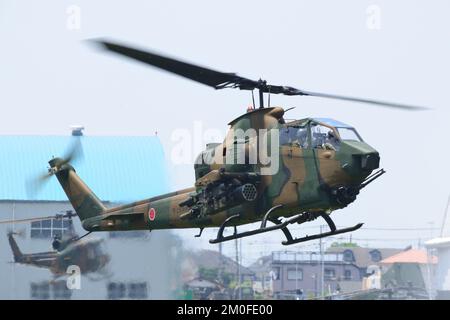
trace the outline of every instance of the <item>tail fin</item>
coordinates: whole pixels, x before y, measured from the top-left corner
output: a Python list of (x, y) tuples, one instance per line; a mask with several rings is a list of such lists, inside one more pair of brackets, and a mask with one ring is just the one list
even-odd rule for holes
[(22, 259), (23, 255), (18, 246), (13, 236), (13, 232), (9, 232), (8, 235), (8, 239), (11, 249), (13, 253), (15, 263), (16, 262), (20, 262)]
[(62, 162), (62, 159), (56, 158), (49, 161), (50, 166), (52, 169), (65, 192), (68, 198), (80, 219), (82, 221), (89, 218), (100, 215), (106, 210), (106, 208), (99, 199), (80, 178), (76, 173), (74, 168), (68, 163)]

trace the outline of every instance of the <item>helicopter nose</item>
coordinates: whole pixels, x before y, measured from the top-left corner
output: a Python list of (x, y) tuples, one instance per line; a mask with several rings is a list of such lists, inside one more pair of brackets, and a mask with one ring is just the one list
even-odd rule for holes
[(368, 176), (371, 172), (379, 167), (380, 161), (380, 157), (378, 151), (373, 148), (365, 142), (343, 141), (341, 151), (343, 154), (343, 159), (347, 159), (343, 161), (342, 168), (358, 180), (359, 179), (363, 179)]
[(371, 152), (369, 153), (365, 152), (360, 154), (352, 155), (356, 158), (355, 161), (363, 171), (372, 171), (378, 168), (379, 168), (380, 158), (379, 153), (377, 152)]

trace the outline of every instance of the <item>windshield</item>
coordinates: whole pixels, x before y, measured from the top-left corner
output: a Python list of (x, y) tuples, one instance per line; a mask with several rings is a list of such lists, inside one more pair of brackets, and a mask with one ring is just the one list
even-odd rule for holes
[(338, 127), (335, 129), (337, 129), (342, 140), (349, 140), (362, 142), (363, 141), (359, 135), (354, 128), (348, 127)]
[(315, 123), (311, 123), (311, 127), (312, 147), (315, 148), (324, 149), (337, 150), (339, 147), (339, 142), (332, 128), (319, 124)]
[(280, 144), (282, 145), (297, 146), (303, 148), (307, 148), (308, 146), (308, 139), (307, 128), (305, 127), (285, 127), (287, 128), (282, 128), (280, 131)]

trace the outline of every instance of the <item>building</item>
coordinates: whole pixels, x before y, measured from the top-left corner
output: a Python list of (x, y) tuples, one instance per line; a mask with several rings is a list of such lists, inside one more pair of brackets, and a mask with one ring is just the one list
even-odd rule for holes
[(363, 280), (369, 267), (378, 264), (384, 257), (388, 257), (401, 251), (400, 249), (379, 249), (355, 247), (331, 247), (322, 255), (318, 252), (291, 252), (287, 251), (273, 252), (270, 256), (262, 257), (250, 267), (256, 274), (256, 288), (279, 298), (295, 298), (301, 291), (303, 297), (315, 297), (335, 293), (344, 293), (357, 291), (362, 289)]
[(272, 266), (273, 292), (274, 296), (295, 295), (300, 289), (303, 293), (303, 296), (310, 297), (314, 297), (329, 294), (338, 291), (346, 291), (356, 289), (361, 287), (361, 280), (360, 269), (353, 263), (345, 262), (343, 253), (328, 252), (321, 255), (316, 252), (272, 252)]
[(325, 251), (328, 253), (339, 253), (343, 254), (344, 260), (346, 262), (355, 264), (359, 269), (362, 276), (366, 274), (369, 267), (373, 265), (378, 265), (382, 260), (399, 253), (405, 250), (402, 249), (390, 248), (370, 248), (360, 247), (332, 246)]
[(213, 281), (200, 278), (197, 278), (192, 280), (185, 283), (184, 288), (186, 293), (183, 298), (187, 300), (205, 300), (210, 299), (213, 293), (223, 291), (223, 287), (218, 283)]
[(221, 254), (217, 251), (209, 250), (200, 250), (191, 252), (185, 255), (185, 259), (183, 263), (184, 270), (186, 270), (184, 274), (184, 281), (189, 281), (195, 278), (199, 278), (208, 279), (223, 283), (227, 285), (231, 282), (239, 282), (241, 283), (248, 282), (252, 283), (255, 276), (254, 272), (238, 263), (234, 260), (226, 256)]
[(380, 262), (381, 270), (381, 289), (391, 289), (392, 295), (399, 299), (403, 297), (425, 299), (429, 297), (430, 282), (435, 272), (435, 267), (437, 263), (437, 257), (433, 256), (429, 256), (425, 250), (413, 249), (409, 249), (387, 258)]
[(193, 296), (194, 299), (238, 299), (251, 300), (254, 298), (253, 291), (253, 283), (255, 276), (254, 272), (238, 263), (234, 260), (213, 250), (201, 250), (184, 253), (181, 269), (185, 293), (181, 294), (186, 298)]
[(438, 259), (438, 263), (436, 269), (436, 273), (435, 277), (432, 281), (431, 292), (431, 296), (439, 300), (450, 300), (450, 237), (440, 237), (442, 238), (437, 238), (427, 241), (425, 244), (427, 248), (430, 252), (437, 252)]
[(272, 277), (273, 272), (271, 267), (272, 261), (272, 255), (266, 255), (268, 256), (263, 256), (257, 259), (254, 263), (249, 266), (249, 269), (253, 271), (255, 276), (254, 277), (254, 290), (258, 293), (268, 297), (273, 296), (273, 275)]
[[(80, 176), (107, 206), (111, 206), (150, 197), (170, 191), (168, 183), (163, 150), (158, 138), (145, 136), (136, 137), (92, 136), (83, 135), (81, 129), (76, 129), (71, 136), (0, 136), (0, 178), (0, 220), (21, 219), (44, 216), (50, 216), (69, 210), (71, 206), (55, 177), (50, 178), (40, 191), (37, 184), (31, 183), (33, 177), (45, 172), (48, 160), (53, 156), (62, 156), (76, 138), (81, 142), (84, 157), (72, 163)], [(180, 282), (177, 278), (180, 253), (182, 249), (180, 242), (170, 231), (101, 233), (95, 233), (88, 236), (105, 239), (106, 249), (111, 257), (106, 275), (89, 274), (81, 276), (81, 290), (68, 290), (63, 276), (55, 280), (49, 270), (10, 262), (13, 258), (6, 236), (8, 229), (20, 231), (23, 236), (16, 239), (23, 253), (34, 253), (48, 251), (51, 247), (52, 236), (66, 232), (67, 224), (56, 219), (48, 219), (43, 221), (8, 225), (0, 224), (0, 299), (9, 299), (147, 299), (170, 298), (172, 292), (178, 288)], [(74, 218), (76, 232), (81, 235), (86, 232), (80, 226), (79, 219)]]
[(431, 294), (432, 297), (440, 300), (450, 300), (450, 240), (449, 233), (448, 212), (450, 208), (450, 195), (447, 202), (447, 203), (441, 228), (440, 237), (429, 240), (425, 244), (429, 254), (435, 251), (438, 257), (438, 262), (436, 272), (436, 277), (432, 283)]
[(427, 288), (427, 278), (431, 278), (430, 274), (434, 273), (434, 268), (438, 261), (437, 257), (433, 256), (429, 256), (425, 250), (415, 249), (409, 249), (387, 258), (381, 261), (380, 264), (382, 268), (382, 283), (384, 287), (390, 284), (397, 286), (404, 286), (411, 285), (415, 287), (419, 287), (425, 289)]

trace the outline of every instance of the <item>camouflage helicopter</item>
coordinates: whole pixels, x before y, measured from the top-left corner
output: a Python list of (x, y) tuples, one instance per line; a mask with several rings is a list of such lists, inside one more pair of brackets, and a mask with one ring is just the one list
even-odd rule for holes
[(78, 266), (83, 274), (96, 273), (102, 273), (104, 268), (110, 262), (110, 256), (103, 251), (102, 244), (102, 239), (92, 239), (80, 240), (84, 237), (79, 237), (76, 233), (73, 226), (72, 217), (77, 215), (71, 211), (62, 214), (58, 214), (54, 216), (25, 219), (10, 221), (0, 221), (0, 223), (14, 223), (39, 221), (47, 219), (54, 219), (61, 220), (68, 217), (68, 225), (67, 232), (55, 236), (52, 242), (53, 251), (27, 254), (22, 253), (14, 237), (20, 233), (9, 231), (7, 235), (14, 259), (14, 263), (18, 263), (28, 265), (49, 269), (56, 278), (67, 274), (69, 266), (74, 265)]
[[(271, 85), (261, 79), (256, 81), (241, 77), (234, 73), (224, 73), (154, 53), (103, 40), (93, 40), (96, 44), (109, 51), (198, 82), (216, 89), (233, 88), (252, 91), (259, 90), (259, 109), (252, 108), (229, 123), (231, 129), (222, 143), (210, 143), (199, 156), (194, 166), (196, 182), (194, 187), (108, 209), (80, 178), (70, 163), (71, 156), (64, 158), (54, 158), (49, 161), (48, 177), (55, 175), (88, 233), (102, 231), (150, 230), (180, 228), (200, 228), (197, 237), (201, 236), (203, 229), (209, 227), (219, 227), (217, 235), (210, 243), (216, 243), (281, 229), (287, 239), (281, 243), (287, 245), (353, 231), (361, 227), (362, 223), (343, 229), (337, 229), (329, 214), (335, 210), (343, 208), (354, 201), (361, 190), (386, 172), (379, 168), (380, 156), (376, 150), (364, 141), (354, 127), (335, 120), (309, 118), (287, 121), (284, 117), (286, 111), (280, 107), (270, 107), (270, 94), (281, 94), (292, 96), (310, 96), (366, 103), (406, 110), (417, 110), (425, 108), (393, 103), (306, 91), (287, 86)], [(293, 237), (288, 228), (292, 224), (302, 224), (322, 217), (331, 229), (327, 232), (298, 238)], [(268, 166), (257, 153), (255, 162), (238, 162), (237, 159), (249, 160), (251, 150), (260, 148), (258, 141), (266, 139), (266, 146), (276, 146), (272, 159), (278, 160), (279, 166), (276, 170), (267, 172)], [(260, 226), (251, 231), (237, 232), (237, 226), (260, 221)], [(234, 133), (238, 130), (252, 130), (257, 133), (250, 136), (238, 137)], [(224, 235), (225, 227), (235, 227), (232, 235)], [(264, 94), (268, 95), (268, 106), (264, 106)]]

